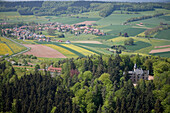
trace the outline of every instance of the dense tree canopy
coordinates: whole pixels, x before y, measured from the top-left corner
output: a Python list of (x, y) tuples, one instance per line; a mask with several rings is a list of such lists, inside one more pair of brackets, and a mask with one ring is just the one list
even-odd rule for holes
[[(0, 92), (0, 111), (6, 112), (8, 111), (20, 113), (21, 112), (48, 112), (46, 113), (53, 112), (51, 113), (65, 112), (69, 113), (74, 112), (85, 112), (89, 113), (96, 112), (103, 112), (110, 113), (114, 112), (118, 113), (127, 112), (136, 112), (134, 113), (143, 112), (155, 112), (163, 112), (165, 113), (169, 111), (169, 91), (170, 85), (169, 81), (170, 75), (170, 58), (163, 58), (152, 56), (142, 56), (138, 55), (134, 56), (118, 56), (120, 55), (112, 56), (92, 56), (84, 58), (70, 59), (58, 61), (62, 67), (62, 71), (61, 75), (57, 75), (56, 78), (52, 78), (49, 74), (45, 73), (45, 75), (40, 74), (37, 69), (31, 74), (22, 76), (20, 79), (18, 76), (10, 63), (5, 60), (1, 59), (0, 64), (0, 88), (2, 89)], [(148, 69), (152, 71), (151, 74), (154, 74), (154, 80), (152, 81), (140, 80), (135, 88), (129, 77), (126, 71), (132, 70), (135, 62), (138, 67), (143, 67), (143, 69)], [(54, 64), (58, 64), (57, 62)]]

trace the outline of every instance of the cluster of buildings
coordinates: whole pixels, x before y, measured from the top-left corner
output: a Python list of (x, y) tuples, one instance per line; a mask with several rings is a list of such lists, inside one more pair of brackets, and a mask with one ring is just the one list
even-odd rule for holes
[(81, 34), (89, 34), (103, 36), (107, 34), (102, 31), (101, 30), (92, 28), (92, 25), (91, 24), (86, 26), (86, 24), (80, 24), (76, 25), (78, 24), (72, 25), (67, 25), (69, 24), (64, 25), (62, 24), (58, 24), (56, 28), (56, 30), (58, 30), (60, 32), (66, 32), (70, 31), (70, 33), (75, 34), (73, 35), (77, 36)]
[[(19, 39), (24, 39), (22, 40), (26, 39), (42, 41), (46, 41), (48, 42), (52, 40), (41, 33), (43, 32), (41, 31), (55, 30), (53, 31), (57, 30), (59, 32), (64, 33), (68, 32), (75, 35), (76, 36), (80, 35), (81, 34), (91, 34), (101, 36), (103, 36), (107, 34), (102, 31), (101, 30), (92, 28), (93, 25), (91, 24), (88, 25), (84, 24), (75, 24), (73, 25), (63, 24), (56, 22), (54, 23), (38, 24), (39, 25), (35, 24), (31, 26), (32, 25), (27, 26), (29, 25), (24, 25), (20, 27), (15, 27), (11, 29), (2, 29), (2, 33), (9, 34), (15, 36)], [(38, 31), (38, 33), (34, 33), (37, 31)], [(3, 24), (5, 24), (4, 22)]]

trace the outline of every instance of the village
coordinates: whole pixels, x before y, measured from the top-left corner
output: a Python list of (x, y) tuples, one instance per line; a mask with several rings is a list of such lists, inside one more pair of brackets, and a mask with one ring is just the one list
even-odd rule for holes
[[(50, 37), (46, 35), (43, 34), (42, 31), (47, 31), (48, 33), (57, 31), (58, 32), (63, 33), (67, 33), (74, 34), (76, 36), (83, 34), (90, 34), (99, 36), (103, 36), (107, 34), (98, 29), (93, 28), (93, 26), (96, 26), (96, 24), (76, 24), (72, 25), (64, 24), (56, 22), (54, 23), (50, 23), (34, 25), (24, 25), (20, 27), (16, 27), (9, 29), (11, 28), (2, 29), (3, 36), (8, 35), (18, 38), (16, 39), (29, 40), (36, 40), (42, 42), (48, 42), (52, 41)], [(64, 34), (61, 35), (63, 36), (59, 36), (59, 38), (64, 38)], [(57, 40), (57, 42), (62, 42), (62, 40)], [(2, 25), (5, 23), (1, 23)]]

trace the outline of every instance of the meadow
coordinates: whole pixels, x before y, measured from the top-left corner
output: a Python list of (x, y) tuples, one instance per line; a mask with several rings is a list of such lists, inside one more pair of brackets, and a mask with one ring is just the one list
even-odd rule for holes
[(170, 40), (170, 29), (166, 30), (160, 31), (156, 34), (155, 38), (161, 39), (165, 39)]

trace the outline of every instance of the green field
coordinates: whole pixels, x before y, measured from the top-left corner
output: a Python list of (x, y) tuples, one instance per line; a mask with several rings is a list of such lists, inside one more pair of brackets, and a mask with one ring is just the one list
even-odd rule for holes
[(131, 28), (131, 26), (127, 25), (109, 25), (111, 26), (107, 26), (100, 29), (103, 29), (105, 32), (105, 30), (109, 31), (106, 33), (118, 36), (119, 34), (119, 33), (128, 28)]
[(126, 45), (125, 47), (129, 50), (130, 50), (134, 51), (139, 50), (143, 48), (145, 48), (151, 46), (153, 46), (149, 43), (144, 42), (140, 41), (138, 41), (133, 44), (135, 45)]
[(142, 23), (146, 25), (148, 27), (154, 27), (160, 25), (160, 22), (164, 22), (165, 23), (170, 24), (170, 20), (166, 19), (170, 17), (168, 16), (159, 16), (161, 17), (157, 17), (143, 20), (132, 22), (130, 23), (133, 24), (137, 24)]
[(32, 22), (32, 21), (40, 23), (56, 22), (58, 22), (66, 24), (73, 24), (85, 21), (97, 21), (101, 18), (96, 17), (98, 18), (94, 17), (96, 18), (92, 17), (88, 18), (79, 17), (81, 18), (70, 17), (66, 17), (54, 16), (38, 16), (30, 15), (22, 16), (17, 12), (0, 12), (0, 19), (4, 19), (4, 21), (0, 20), (0, 22), (7, 22), (11, 23), (20, 22)]
[(107, 40), (111, 39), (117, 36), (107, 35), (105, 36), (100, 36), (93, 39)]
[(122, 31), (124, 33), (128, 33), (129, 36), (135, 36), (139, 34), (140, 33), (144, 32), (146, 29), (136, 28), (128, 28)]
[(155, 37), (155, 38), (164, 39), (170, 40), (170, 29), (167, 30), (159, 31)]
[(106, 26), (111, 25), (120, 25), (128, 19), (134, 17), (138, 17), (143, 15), (137, 14), (111, 14), (110, 16), (103, 18), (96, 22), (96, 24), (101, 25), (108, 25)]

